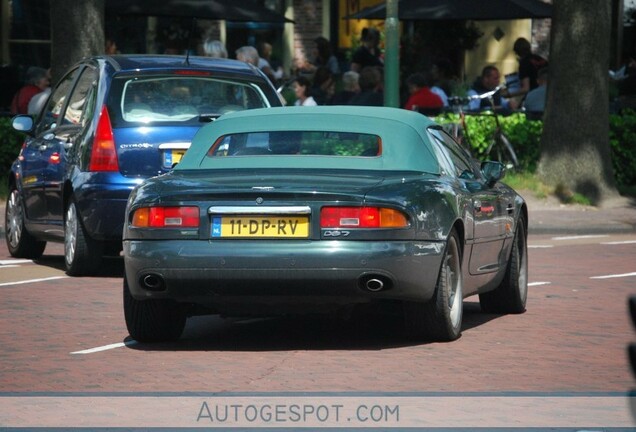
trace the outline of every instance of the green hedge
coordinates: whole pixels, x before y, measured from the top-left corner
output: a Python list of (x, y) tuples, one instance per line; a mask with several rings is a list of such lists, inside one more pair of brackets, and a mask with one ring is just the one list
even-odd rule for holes
[[(633, 188), (636, 184), (636, 111), (626, 111), (619, 114), (610, 115), (610, 141), (615, 178), (619, 189)], [(504, 132), (514, 147), (520, 162), (521, 170), (534, 172), (540, 157), (540, 141), (543, 125), (541, 121), (527, 121), (524, 114), (514, 114), (509, 116), (500, 116), (500, 121)], [(495, 127), (494, 119), (490, 117), (472, 116), (466, 116), (466, 121), (473, 152), (478, 158), (485, 159), (484, 153), (487, 148)], [(446, 114), (435, 118), (440, 123), (455, 123), (460, 120), (457, 114)]]
[(13, 129), (11, 125), (11, 118), (5, 117), (0, 117), (0, 172), (2, 175), (2, 184), (6, 183), (6, 179), (12, 163), (16, 158), (19, 152), (24, 139), (24, 134), (18, 132)]
[(619, 188), (633, 188), (636, 184), (636, 112), (631, 110), (626, 110), (620, 115), (610, 115), (610, 142), (614, 172), (616, 181)]

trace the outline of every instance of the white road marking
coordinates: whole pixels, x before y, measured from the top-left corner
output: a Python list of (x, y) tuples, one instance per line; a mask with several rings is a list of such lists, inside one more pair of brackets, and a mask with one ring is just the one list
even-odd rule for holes
[(29, 263), (33, 263), (33, 261), (32, 260), (22, 259), (12, 259), (10, 260), (0, 260), (0, 265), (20, 264)]
[(528, 245), (528, 248), (552, 248), (555, 246), (553, 245)]
[(619, 245), (632, 244), (636, 244), (636, 240), (631, 240), (627, 241), (622, 241), (606, 242), (602, 242), (599, 244), (606, 245)]
[(24, 284), (41, 282), (60, 279), (68, 278), (70, 276), (54, 276), (54, 277), (26, 280), (19, 281), (4, 283), (0, 283), (0, 287), (4, 286), (8, 286)]
[(550, 282), (534, 282), (532, 283), (528, 283), (528, 286), (538, 286), (549, 285), (552, 283)]
[(636, 276), (636, 272), (632, 272), (634, 273), (618, 274), (608, 275), (600, 276), (590, 277), (590, 279), (601, 279), (620, 278)]
[(124, 342), (111, 344), (103, 346), (79, 351), (69, 353), (73, 355), (82, 354), (90, 354), (94, 353), (122, 347), (136, 345), (138, 342), (134, 340)]
[(552, 240), (562, 241), (563, 240), (572, 240), (585, 239), (598, 238), (609, 237), (609, 235), (577, 235), (575, 236), (571, 236), (553, 237)]

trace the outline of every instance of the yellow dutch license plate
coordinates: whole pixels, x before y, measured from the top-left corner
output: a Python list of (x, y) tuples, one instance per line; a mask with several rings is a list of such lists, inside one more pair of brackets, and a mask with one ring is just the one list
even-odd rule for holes
[(180, 162), (182, 158), (185, 153), (185, 151), (181, 150), (173, 150), (172, 153), (172, 163), (175, 164)]
[(309, 219), (305, 216), (269, 216), (265, 217), (248, 215), (242, 216), (234, 216), (215, 216), (212, 218), (211, 231), (211, 237), (216, 238), (306, 238), (309, 236)]
[(169, 150), (164, 153), (164, 167), (168, 168), (172, 168), (181, 161), (182, 158), (185, 153), (185, 150)]

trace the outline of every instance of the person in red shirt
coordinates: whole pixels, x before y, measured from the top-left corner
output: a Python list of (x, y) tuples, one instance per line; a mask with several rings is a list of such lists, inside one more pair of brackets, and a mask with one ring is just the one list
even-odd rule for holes
[(443, 106), (443, 102), (441, 98), (430, 90), (428, 81), (425, 75), (421, 73), (414, 73), (408, 77), (406, 82), (410, 95), (404, 107), (404, 108), (409, 110), (430, 109), (439, 108), (440, 110)]
[(14, 96), (11, 105), (11, 114), (28, 114), (28, 105), (33, 96), (45, 90), (50, 84), (50, 80), (48, 72), (46, 69), (39, 67), (31, 67), (27, 70), (26, 79), (26, 83)]

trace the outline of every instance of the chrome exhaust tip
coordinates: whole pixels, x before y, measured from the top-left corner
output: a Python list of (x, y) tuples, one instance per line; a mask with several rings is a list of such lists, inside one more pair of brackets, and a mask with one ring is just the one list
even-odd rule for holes
[(379, 274), (368, 274), (362, 275), (359, 279), (359, 284), (360, 288), (366, 291), (370, 292), (374, 292), (386, 291), (392, 287), (392, 282), (391, 278), (385, 275)]
[(368, 291), (375, 292), (381, 291), (384, 287), (384, 283), (382, 280), (375, 278), (371, 278), (373, 279), (368, 279), (365, 284), (365, 287)]
[(142, 287), (148, 290), (153, 291), (161, 291), (165, 289), (165, 285), (164, 281), (162, 277), (156, 274), (146, 274), (140, 278), (140, 280)]

